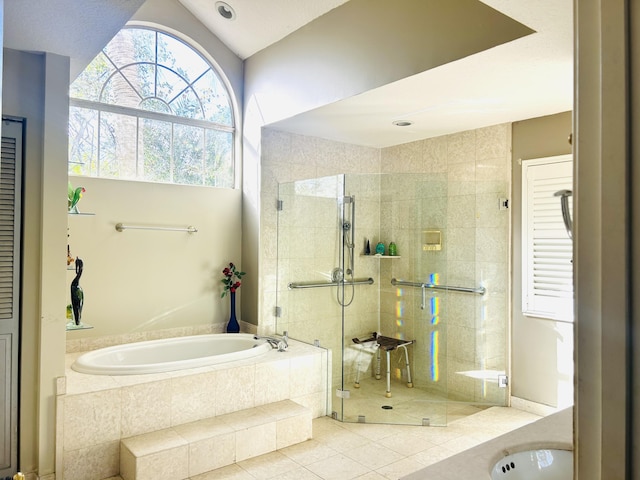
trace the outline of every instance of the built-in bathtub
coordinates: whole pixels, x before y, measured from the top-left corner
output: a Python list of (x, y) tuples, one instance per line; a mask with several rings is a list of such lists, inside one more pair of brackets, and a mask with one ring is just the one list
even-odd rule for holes
[(71, 368), (77, 372), (96, 375), (131, 375), (167, 372), (207, 366), (260, 356), (269, 351), (272, 347), (263, 339), (258, 340), (251, 334), (210, 334), (145, 341), (107, 347), (85, 353), (76, 359)]
[[(181, 370), (137, 375), (94, 375), (81, 373), (70, 367), (82, 356), (95, 351), (67, 353), (66, 358), (65, 377), (57, 380), (56, 412), (57, 416), (56, 470), (62, 472), (65, 480), (96, 480), (117, 476), (119, 471), (120, 441), (125, 438), (269, 404), (288, 399), (310, 409), (313, 418), (327, 415), (330, 411), (329, 351), (290, 339), (288, 348), (284, 353), (265, 345), (268, 350), (252, 357)], [(200, 336), (246, 337), (253, 341), (253, 334), (205, 334)]]

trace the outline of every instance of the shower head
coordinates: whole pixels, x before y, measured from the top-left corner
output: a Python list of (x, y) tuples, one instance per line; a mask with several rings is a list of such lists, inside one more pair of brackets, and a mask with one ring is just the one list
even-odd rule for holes
[(554, 193), (554, 197), (560, 197), (561, 206), (563, 222), (564, 222), (567, 233), (570, 239), (572, 239), (572, 230), (573, 230), (568, 198), (572, 195), (572, 191), (567, 189), (561, 190)]
[(561, 197), (572, 196), (572, 190), (568, 190), (564, 189), (566, 190), (561, 190), (554, 193), (555, 198), (556, 197), (561, 196)]

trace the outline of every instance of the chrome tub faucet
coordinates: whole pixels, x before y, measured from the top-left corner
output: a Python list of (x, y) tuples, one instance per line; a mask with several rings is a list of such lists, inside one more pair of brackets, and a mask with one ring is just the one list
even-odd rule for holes
[(257, 340), (262, 339), (266, 341), (270, 344), (273, 349), (277, 349), (280, 352), (285, 352), (288, 348), (288, 332), (284, 330), (283, 336), (279, 338), (274, 336), (261, 336), (255, 335), (253, 338)]

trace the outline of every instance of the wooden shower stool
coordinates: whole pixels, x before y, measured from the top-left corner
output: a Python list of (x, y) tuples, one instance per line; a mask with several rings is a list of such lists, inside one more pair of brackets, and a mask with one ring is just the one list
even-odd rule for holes
[[(413, 388), (413, 384), (411, 378), (410, 367), (407, 346), (415, 343), (415, 340), (405, 340), (397, 339), (380, 335), (374, 331), (370, 337), (365, 339), (353, 338), (352, 341), (356, 344), (362, 345), (364, 347), (377, 347), (377, 358), (375, 374), (376, 379), (380, 379), (380, 364), (381, 360), (380, 349), (385, 350), (386, 354), (386, 378), (387, 386), (385, 395), (387, 398), (391, 397), (390, 384), (390, 352), (398, 348), (403, 348), (405, 353), (406, 366), (407, 370), (407, 388)], [(360, 388), (360, 381), (359, 383), (361, 355), (362, 350), (358, 354), (356, 378), (354, 388)]]

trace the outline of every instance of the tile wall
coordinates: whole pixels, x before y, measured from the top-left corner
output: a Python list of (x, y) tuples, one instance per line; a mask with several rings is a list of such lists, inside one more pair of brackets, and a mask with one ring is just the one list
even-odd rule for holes
[[(341, 369), (341, 337), (342, 313), (336, 299), (336, 289), (332, 287), (316, 289), (288, 290), (288, 282), (330, 282), (331, 271), (338, 265), (338, 245), (341, 240), (337, 231), (337, 218), (336, 193), (342, 190), (343, 181), (335, 175), (358, 173), (378, 173), (380, 153), (378, 149), (347, 144), (264, 129), (262, 143), (260, 290), (262, 295), (260, 299), (261, 321), (259, 330), (272, 331), (276, 327), (275, 306), (281, 307), (282, 316), (278, 321), (278, 333), (287, 330), (292, 337), (311, 342), (318, 338), (322, 346), (333, 351), (332, 366), (334, 381), (339, 381)], [(374, 315), (367, 312), (357, 316), (361, 323), (344, 334), (348, 339), (368, 331), (374, 331), (377, 327), (378, 294), (375, 288), (361, 285), (355, 293), (369, 298), (365, 305), (375, 305)], [(375, 274), (377, 283), (377, 268), (361, 268), (357, 263), (356, 276), (367, 278)], [(278, 212), (275, 206), (281, 192), (284, 204), (280, 219), (283, 235), (278, 236)], [(279, 189), (279, 184), (295, 183)], [(359, 203), (359, 192), (345, 192), (356, 195)], [(318, 178), (322, 181), (307, 181)], [(376, 222), (374, 229), (379, 230)]]
[[(414, 348), (415, 377), (447, 392), (450, 399), (502, 404), (506, 390), (497, 388), (496, 373), (506, 368), (506, 347), (508, 339), (510, 232), (510, 212), (499, 208), (500, 198), (508, 198), (510, 193), (510, 161), (511, 125), (504, 124), (381, 149), (381, 173), (411, 173), (409, 177), (389, 177), (389, 188), (383, 191), (382, 210), (392, 213), (383, 217), (381, 228), (384, 236), (393, 237), (403, 258), (399, 261), (385, 263), (381, 277), (413, 279), (418, 282), (434, 279), (441, 284), (469, 287), (483, 286), (487, 289), (484, 296), (462, 293), (427, 291), (425, 310), (421, 310), (420, 289), (397, 289), (381, 283), (381, 321), (383, 330), (397, 336), (413, 331), (414, 337), (427, 343), (426, 348)], [(442, 249), (438, 251), (423, 251), (421, 230), (439, 230), (442, 235)], [(434, 369), (434, 359), (438, 357), (439, 370)], [(439, 333), (436, 343), (433, 332)], [(407, 192), (398, 197), (397, 191)], [(482, 375), (491, 375), (486, 381)]]
[[(505, 369), (508, 326), (509, 211), (499, 209), (499, 198), (509, 198), (511, 125), (504, 124), (381, 149), (352, 145), (265, 129), (262, 137), (261, 278), (261, 328), (275, 328), (274, 306), (283, 307), (279, 323), (293, 335), (301, 332), (333, 349), (333, 382), (338, 383), (342, 367), (339, 352), (343, 339), (348, 346), (352, 338), (379, 329), (384, 335), (421, 340), (427, 348), (413, 349), (414, 376), (448, 393), (450, 398), (467, 401), (500, 403), (504, 402), (504, 389), (497, 389), (496, 372)], [(345, 332), (341, 337), (342, 318), (333, 287), (302, 292), (286, 290), (287, 282), (326, 280), (338, 258), (337, 221), (328, 219), (326, 232), (317, 227), (329, 213), (337, 218), (335, 201), (316, 198), (301, 210), (304, 214), (298, 226), (292, 218), (286, 220), (286, 235), (278, 237), (276, 201), (278, 197), (278, 184), (310, 179), (346, 173), (346, 194), (355, 194), (357, 208), (356, 277), (373, 277), (378, 288), (357, 287), (356, 295), (364, 298), (345, 309)], [(434, 278), (438, 283), (465, 286), (483, 286), (488, 290), (484, 296), (456, 293), (427, 294), (428, 309), (421, 310), (421, 289), (395, 288), (389, 283), (393, 277), (418, 282)], [(376, 259), (359, 256), (368, 237), (373, 248), (379, 239), (386, 244), (393, 240), (397, 245), (401, 259)], [(427, 229), (441, 230), (443, 243), (441, 251), (423, 251), (422, 232)], [(404, 376), (401, 357), (394, 356), (394, 376)], [(291, 248), (302, 248), (303, 260), (291, 255)], [(354, 375), (354, 366), (347, 364), (346, 375)], [(314, 182), (299, 182), (298, 191), (303, 184), (308, 188)]]

